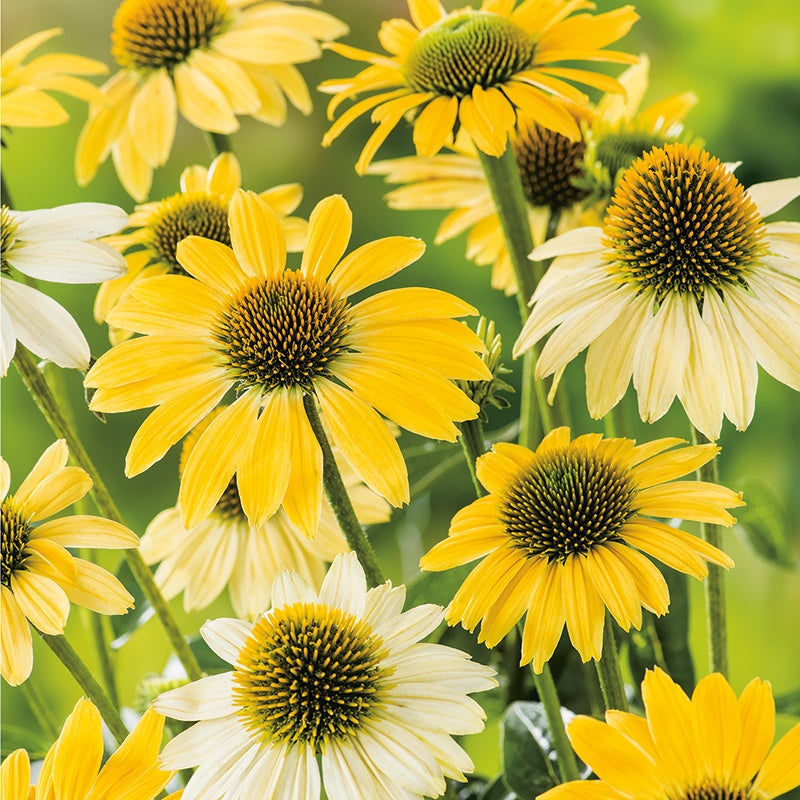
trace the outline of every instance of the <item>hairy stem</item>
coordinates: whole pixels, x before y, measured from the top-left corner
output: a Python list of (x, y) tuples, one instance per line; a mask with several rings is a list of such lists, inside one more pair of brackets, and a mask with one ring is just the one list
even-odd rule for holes
[(603, 630), (603, 640), (602, 655), (599, 661), (595, 663), (606, 711), (613, 709), (627, 711), (628, 707), (627, 703), (613, 628), (613, 622), (610, 616), (606, 614)]

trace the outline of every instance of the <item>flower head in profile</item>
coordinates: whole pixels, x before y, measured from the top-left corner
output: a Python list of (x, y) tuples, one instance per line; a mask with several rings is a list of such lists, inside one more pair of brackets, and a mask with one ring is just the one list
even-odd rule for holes
[(121, 69), (101, 87), (103, 98), (90, 106), (88, 120), (81, 133), (76, 154), (76, 175), (81, 186), (89, 182), (110, 154), (124, 188), (139, 202), (145, 201), (150, 188), (153, 169), (165, 163), (172, 149), (178, 113), (199, 129), (227, 135), (239, 129), (238, 115), (247, 115), (271, 125), (282, 125), (286, 117), (287, 101), (307, 115), (312, 107), (306, 83), (295, 65), (317, 59), (321, 53), (320, 44), (347, 33), (347, 27), (337, 19), (321, 11), (294, 6), (287, 3), (250, 0), (123, 0), (113, 21), (112, 54)]
[[(95, 800), (106, 797), (121, 797), (123, 786), (125, 800), (154, 800), (175, 774), (158, 766), (157, 759), (162, 740), (164, 717), (153, 710), (148, 710), (125, 740), (101, 767), (104, 751), (101, 716), (93, 703), (81, 698), (67, 718), (59, 736), (44, 758), (35, 789), (35, 798), (67, 798), (71, 800)], [(35, 787), (31, 786), (31, 767), (28, 753), (20, 748), (10, 754), (0, 767), (0, 783), (3, 800), (33, 800)], [(172, 794), (166, 800), (177, 800), (178, 794)]]
[(1, 670), (3, 679), (12, 685), (19, 685), (30, 676), (33, 660), (32, 639), (28, 621), (44, 633), (55, 635), (63, 633), (71, 602), (102, 614), (123, 614), (133, 606), (133, 598), (113, 575), (91, 562), (72, 555), (66, 547), (86, 547), (108, 549), (125, 549), (138, 546), (138, 538), (129, 530), (116, 522), (92, 516), (80, 515), (47, 519), (83, 497), (91, 489), (92, 481), (83, 468), (66, 466), (69, 451), (64, 440), (58, 440), (47, 449), (14, 494), (10, 494), (10, 471), (6, 461), (0, 458), (0, 489), (2, 493), (2, 583), (0, 589), (3, 626)]
[(556, 66), (559, 62), (585, 60), (630, 63), (637, 59), (631, 55), (603, 49), (626, 34), (638, 17), (630, 5), (599, 15), (572, 12), (593, 9), (595, 4), (584, 0), (525, 0), (516, 7), (516, 0), (483, 0), (480, 9), (466, 7), (447, 13), (437, 0), (407, 0), (412, 21), (395, 18), (384, 23), (378, 36), (388, 55), (376, 54), (336, 43), (329, 48), (351, 59), (370, 64), (353, 78), (325, 81), (319, 89), (334, 95), (327, 110), (331, 119), (342, 102), (366, 92), (378, 92), (348, 108), (326, 133), (322, 143), (327, 146), (356, 118), (369, 111), (378, 126), (363, 149), (355, 169), (362, 174), (385, 139), (409, 112), (415, 112), (413, 140), (419, 156), (433, 156), (453, 139), (454, 132), (462, 127), (479, 150), (493, 157), (502, 155), (520, 114), (575, 141), (581, 136), (577, 122), (565, 105), (569, 102), (585, 105), (587, 97), (573, 85), (577, 83), (610, 91), (622, 91), (617, 81), (605, 75), (585, 68)]
[(37, 355), (60, 366), (87, 370), (90, 358), (89, 346), (77, 323), (65, 309), (44, 293), (12, 278), (15, 270), (37, 280), (62, 283), (96, 283), (119, 276), (124, 271), (125, 263), (121, 255), (106, 244), (96, 241), (99, 237), (115, 233), (127, 224), (128, 216), (120, 207), (100, 203), (77, 203), (54, 208), (31, 211), (14, 211), (2, 205), (0, 224), (2, 236), (0, 247), (1, 270), (0, 319), (2, 323), (2, 344), (0, 348), (0, 374), (5, 375), (19, 341)]
[[(230, 246), (231, 242), (228, 221), (228, 208), (233, 195), (241, 186), (241, 168), (235, 155), (225, 152), (216, 157), (207, 169), (199, 164), (185, 168), (180, 179), (180, 192), (163, 199), (138, 206), (130, 218), (130, 232), (109, 238), (108, 242), (125, 254), (127, 274), (101, 285), (93, 308), (97, 323), (105, 322), (109, 312), (129, 291), (132, 284), (147, 277), (164, 274), (186, 274), (177, 259), (177, 244), (189, 235), (201, 236)], [(302, 201), (302, 187), (298, 184), (285, 184), (263, 191), (259, 195), (278, 214), (289, 252), (301, 251), (305, 243), (307, 224), (305, 220), (290, 215)], [(110, 327), (109, 336), (113, 345), (132, 336), (131, 331)]]
[(800, 222), (765, 223), (765, 219), (800, 194), (800, 177), (743, 187), (725, 164), (696, 146), (676, 143), (651, 149), (623, 174), (601, 227), (577, 228), (534, 249), (532, 259), (556, 258), (532, 297), (532, 312), (515, 345), (514, 355), (521, 355), (554, 328), (536, 364), (536, 377), (560, 376), (567, 363), (588, 347), (585, 369), (588, 408), (593, 417), (603, 417), (623, 396), (632, 376), (642, 418), (650, 422), (661, 418), (677, 396), (693, 425), (710, 439), (718, 438), (724, 414), (742, 431), (754, 414), (758, 363), (778, 380), (800, 391)]
[(716, 673), (703, 677), (690, 697), (660, 668), (647, 672), (641, 687), (646, 717), (615, 710), (606, 712), (606, 722), (579, 715), (567, 726), (570, 740), (577, 754), (601, 780), (567, 782), (540, 795), (538, 800), (595, 800), (602, 797), (617, 800), (671, 800), (677, 798), (720, 800), (773, 800), (800, 786), (800, 724), (796, 725), (773, 746), (775, 731), (775, 706), (769, 682), (753, 678), (738, 698), (722, 674)]
[[(149, 525), (141, 542), (140, 551), (147, 564), (161, 562), (154, 577), (166, 598), (170, 599), (183, 590), (184, 608), (188, 611), (205, 608), (212, 603), (224, 588), (228, 588), (235, 613), (242, 618), (253, 619), (269, 607), (271, 584), (280, 569), (291, 569), (318, 589), (326, 571), (325, 562), (330, 562), (348, 547), (328, 502), (324, 499), (318, 527), (312, 539), (298, 531), (281, 508), (261, 525), (251, 525), (243, 511), (235, 477), (233, 478), (209, 516), (189, 531), (183, 527), (179, 510), (176, 506), (159, 513)], [(384, 522), (391, 516), (387, 502), (365, 486), (342, 459), (338, 458), (338, 465), (359, 521), (365, 524)], [(180, 461), (184, 466), (199, 436), (224, 409), (219, 408), (207, 416), (184, 440)]]
[(421, 642), (442, 620), (442, 607), (427, 604), (402, 611), (406, 587), (393, 588), (388, 582), (367, 591), (364, 573), (353, 552), (336, 557), (318, 593), (295, 572), (280, 572), (272, 588), (272, 609), (251, 623), (225, 618), (208, 622), (200, 629), (205, 642), (234, 669), (165, 693), (155, 700), (155, 708), (171, 718), (199, 722), (174, 738), (164, 749), (161, 762), (170, 769), (198, 766), (185, 790), (198, 800), (215, 800), (223, 790), (235, 798), (319, 800), (323, 784), (329, 800), (373, 800), (380, 797), (438, 797), (445, 792), (445, 777), (461, 780), (473, 768), (469, 757), (450, 737), (482, 731), (485, 714), (469, 694), (495, 687), (494, 672), (456, 649)]
[(352, 225), (351, 210), (340, 195), (321, 200), (310, 216), (308, 238), (299, 269), (287, 270), (285, 241), (277, 214), (258, 195), (239, 191), (230, 206), (231, 245), (193, 236), (179, 243), (176, 257), (189, 276), (163, 275), (134, 283), (129, 297), (109, 314), (110, 324), (146, 334), (117, 345), (99, 359), (87, 376), (86, 385), (97, 389), (91, 407), (108, 413), (158, 405), (136, 433), (127, 456), (126, 473), (134, 476), (151, 465), (234, 391), (236, 397), (199, 437), (183, 469), (179, 499), (183, 525), (192, 529), (212, 511), (235, 475), (242, 507), (251, 524), (261, 525), (282, 506), (291, 523), (308, 536), (317, 531), (322, 507), (322, 453), (309, 419), (319, 406), (328, 433), (344, 459), (365, 484), (396, 506), (408, 501), (408, 473), (398, 445), (383, 416), (420, 435), (454, 441), (459, 433), (454, 421), (476, 418), (479, 409), (451, 380), (490, 378), (490, 373), (478, 354), (486, 349), (476, 335), (453, 317), (476, 313), (472, 307), (446, 292), (416, 287), (390, 290), (353, 302), (353, 294), (400, 271), (421, 256), (425, 243), (410, 237), (389, 237), (365, 244), (345, 256)]
[(56, 91), (86, 101), (97, 101), (103, 98), (98, 88), (78, 75), (100, 75), (109, 71), (105, 65), (92, 59), (70, 54), (52, 53), (38, 56), (25, 63), (25, 59), (37, 48), (62, 32), (59, 27), (37, 33), (23, 39), (2, 54), (0, 86), (1, 103), (0, 120), (3, 127), (47, 127), (65, 124), (70, 116), (60, 103), (50, 95), (49, 91)]
[(420, 561), (421, 569), (439, 571), (482, 559), (461, 586), (446, 612), (447, 621), (472, 630), (481, 622), (479, 640), (494, 648), (525, 613), (521, 660), (540, 672), (556, 647), (565, 624), (571, 641), (583, 660), (600, 659), (606, 608), (625, 631), (642, 626), (642, 607), (659, 615), (666, 613), (670, 599), (665, 579), (646, 554), (673, 568), (701, 579), (707, 574), (707, 561), (727, 568), (734, 564), (726, 554), (698, 538), (652, 517), (670, 518), (730, 525), (736, 520), (724, 509), (742, 505), (741, 495), (717, 484), (676, 480), (711, 460), (720, 449), (712, 444), (681, 447), (681, 439), (659, 439), (636, 446), (634, 440), (587, 434), (570, 441), (570, 429), (561, 427), (546, 435), (535, 452), (519, 445), (500, 443), (476, 462), (477, 477), (489, 493), (455, 514), (447, 539), (434, 546)]
[[(692, 94), (677, 95), (655, 103), (638, 112), (647, 84), (649, 61), (643, 54), (638, 63), (628, 68), (618, 80), (628, 93), (607, 92), (595, 107), (566, 106), (581, 128), (581, 137), (574, 140), (557, 131), (551, 130), (520, 114), (510, 137), (528, 209), (528, 217), (534, 245), (542, 244), (554, 230), (556, 235), (586, 224), (602, 214), (609, 199), (615, 174), (652, 146), (663, 143), (680, 132), (680, 121), (696, 100)], [(368, 172), (385, 175), (388, 183), (403, 184), (385, 196), (390, 207), (400, 209), (440, 209), (449, 211), (437, 231), (436, 244), (445, 242), (467, 231), (467, 257), (480, 266), (492, 265), (491, 286), (510, 295), (516, 293), (516, 280), (495, 206), (476, 151), (462, 129), (449, 151), (431, 157), (409, 156), (370, 164)]]

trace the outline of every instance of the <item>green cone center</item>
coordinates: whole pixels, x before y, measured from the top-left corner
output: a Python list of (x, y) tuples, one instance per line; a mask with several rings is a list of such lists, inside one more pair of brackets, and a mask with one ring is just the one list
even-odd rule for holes
[(2, 503), (0, 510), (2, 533), (0, 543), (1, 558), (0, 575), (0, 581), (3, 586), (9, 587), (12, 574), (20, 568), (27, 557), (25, 550), (30, 537), (31, 530), (21, 509), (17, 508), (12, 495), (8, 496)]

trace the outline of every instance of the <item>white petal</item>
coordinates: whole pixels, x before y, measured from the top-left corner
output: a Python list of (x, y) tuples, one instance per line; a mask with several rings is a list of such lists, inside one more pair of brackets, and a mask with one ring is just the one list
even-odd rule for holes
[(766, 217), (779, 210), (800, 195), (800, 177), (794, 177), (756, 184), (746, 190), (755, 203), (761, 215)]
[(6, 311), (5, 304), (2, 300), (2, 295), (0, 295), (0, 374), (3, 378), (7, 374), (8, 368), (14, 355), (16, 347), (16, 333), (12, 316)]
[(292, 570), (285, 569), (277, 574), (272, 585), (272, 608), (278, 608), (298, 602), (316, 603), (318, 598), (313, 586), (304, 578)]
[(14, 281), (7, 280), (2, 282), (2, 306), (12, 318), (16, 338), (25, 346), (37, 355), (62, 367), (69, 367), (84, 370), (88, 369), (90, 354), (89, 346), (77, 323), (63, 307), (42, 292)]
[(200, 634), (214, 653), (231, 665), (236, 665), (240, 653), (253, 628), (252, 624), (233, 618), (221, 618), (214, 620), (208, 620), (200, 627)]
[(65, 205), (49, 209), (13, 212), (14, 219), (20, 223), (16, 233), (20, 240), (40, 242), (62, 240), (77, 241), (87, 241), (115, 233), (126, 227), (129, 219), (127, 213), (117, 206), (103, 203), (85, 202)]
[(338, 555), (334, 560), (321, 586), (319, 597), (321, 603), (342, 609), (359, 617), (363, 616), (366, 602), (366, 594), (367, 590), (365, 574), (354, 551)]
[(539, 261), (563, 255), (588, 253), (602, 250), (602, 229), (598, 227), (583, 227), (571, 230), (546, 242), (533, 250), (529, 257), (532, 261)]
[(244, 800), (248, 798), (259, 798), (259, 800), (281, 800), (281, 798), (275, 798), (275, 789), (280, 777), (282, 767), (286, 762), (289, 748), (285, 745), (272, 746), (266, 745), (251, 765), (249, 772), (240, 785), (238, 797)]
[(437, 605), (425, 604), (411, 609), (396, 617), (391, 618), (374, 629), (375, 635), (382, 638), (385, 646), (392, 651), (401, 650), (425, 637), (437, 627), (443, 618), (443, 608)]
[(242, 753), (239, 747), (232, 748), (225, 746), (221, 748), (217, 755), (203, 762), (198, 768), (183, 791), (182, 800), (205, 800), (205, 798), (221, 798), (226, 792), (239, 786), (242, 780), (263, 746), (258, 740)]
[(175, 719), (189, 721), (220, 718), (237, 712), (233, 702), (232, 671), (210, 676), (163, 693), (156, 698), (153, 704), (157, 711)]
[(64, 240), (27, 244), (14, 251), (10, 260), (13, 266), (23, 273), (34, 278), (52, 282), (73, 284), (97, 283), (113, 279), (120, 276), (126, 272), (126, 261), (120, 253), (105, 244)]
[(242, 753), (250, 744), (250, 735), (237, 716), (229, 716), (220, 718), (200, 721), (177, 735), (167, 743), (160, 755), (160, 763), (169, 769), (182, 769), (199, 765), (209, 758), (213, 758), (222, 751), (232, 751), (238, 747)]
[(364, 619), (370, 623), (374, 628), (384, 622), (399, 615), (402, 611), (406, 595), (406, 587), (402, 585), (393, 588), (390, 581), (372, 588), (367, 592), (364, 614)]

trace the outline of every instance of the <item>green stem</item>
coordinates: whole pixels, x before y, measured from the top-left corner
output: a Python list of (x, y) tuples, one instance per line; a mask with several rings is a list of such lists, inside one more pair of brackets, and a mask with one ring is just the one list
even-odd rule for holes
[(226, 152), (234, 153), (230, 135), (206, 131), (207, 140), (212, 153), (216, 156)]
[(27, 703), (34, 716), (38, 719), (48, 739), (55, 740), (59, 734), (59, 729), (56, 721), (45, 699), (41, 696), (31, 677), (19, 686)]
[(568, 738), (561, 711), (561, 705), (549, 665), (545, 662), (541, 675), (532, 670), (533, 677), (538, 694), (545, 710), (553, 743), (556, 751), (559, 770), (562, 782), (578, 780), (580, 776), (574, 752)]
[(106, 690), (110, 699), (116, 707), (120, 705), (114, 670), (113, 659), (104, 623), (106, 618), (100, 614), (89, 612), (90, 626)]
[(304, 407), (313, 431), (322, 451), (323, 461), (323, 485), (331, 507), (349, 546), (356, 553), (361, 564), (364, 569), (369, 586), (374, 587), (385, 582), (373, 549), (356, 515), (334, 457), (312, 395), (304, 395)]
[[(728, 650), (724, 571), (723, 567), (708, 563), (708, 575), (704, 583), (704, 592), (707, 623), (707, 634), (709, 661), (709, 672), (720, 672), (724, 677), (728, 677)], [(720, 526), (708, 523), (700, 523), (700, 534), (704, 540), (718, 549), (722, 549), (722, 539)], [(716, 459), (702, 466), (697, 472), (699, 480), (718, 484), (719, 477)], [(692, 439), (695, 444), (711, 441), (693, 427)]]
[(128, 735), (128, 731), (116, 709), (80, 657), (63, 635), (50, 635), (39, 632), (41, 637), (72, 675), (90, 700), (94, 703), (114, 738), (121, 744)]
[[(49, 425), (57, 436), (66, 440), (70, 452), (76, 463), (88, 473), (93, 482), (93, 498), (101, 515), (118, 523), (124, 524), (122, 516), (100, 476), (98, 471), (41, 372), (37, 367), (29, 351), (18, 344), (14, 359), (15, 364), (23, 381)], [(155, 582), (152, 573), (137, 549), (125, 550), (125, 557), (136, 579), (159, 619), (174, 651), (183, 665), (188, 677), (193, 681), (203, 677), (203, 673), (172, 615), (167, 603)]]
[(616, 709), (626, 711), (628, 707), (626, 699), (614, 633), (610, 616), (606, 614), (603, 631), (603, 646), (601, 659), (595, 663), (606, 710)]
[(476, 460), (486, 452), (481, 420), (477, 418), (460, 423), (459, 427), (461, 434), (460, 440), (472, 481), (478, 497), (484, 496), (485, 492), (477, 476), (476, 469)]
[(0, 201), (2, 204), (10, 209), (14, 209), (13, 201), (7, 186), (4, 173), (0, 170)]

